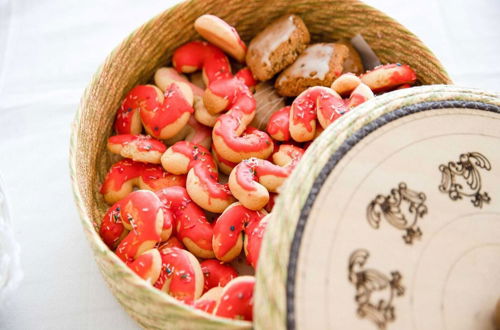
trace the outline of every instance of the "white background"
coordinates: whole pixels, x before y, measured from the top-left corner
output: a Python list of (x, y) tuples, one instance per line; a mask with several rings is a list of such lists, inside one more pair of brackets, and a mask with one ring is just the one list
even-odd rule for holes
[[(0, 329), (133, 329), (138, 328), (116, 302), (100, 276), (81, 228), (73, 202), (68, 175), (68, 156), (70, 125), (83, 90), (97, 67), (111, 50), (134, 29), (151, 17), (177, 2), (165, 0), (109, 0), (105, 1), (91, 0), (0, 0), (0, 171), (6, 184), (16, 236), (22, 247), (21, 261), (25, 276), (18, 289), (0, 309)], [(448, 70), (455, 82), (460, 85), (500, 91), (500, 0), (425, 0), (413, 1), (391, 0), (370, 0), (366, 1), (397, 19), (420, 37), (436, 54)]]

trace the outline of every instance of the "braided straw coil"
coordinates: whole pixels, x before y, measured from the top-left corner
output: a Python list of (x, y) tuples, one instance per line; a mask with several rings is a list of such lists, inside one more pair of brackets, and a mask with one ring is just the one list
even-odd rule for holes
[(218, 318), (192, 308), (153, 288), (137, 276), (112, 253), (101, 240), (96, 230), (107, 206), (97, 190), (112, 162), (112, 158), (106, 150), (106, 140), (112, 133), (112, 126), (116, 112), (123, 97), (133, 86), (150, 81), (155, 69), (168, 63), (174, 49), (188, 41), (199, 38), (193, 27), (194, 19), (205, 13), (217, 15), (236, 27), (243, 39), (247, 41), (274, 19), (286, 13), (294, 13), (302, 16), (310, 31), (314, 41), (331, 41), (342, 38), (350, 38), (360, 32), (383, 63), (398, 62), (410, 64), (416, 71), (421, 84), (446, 84), (451, 82), (445, 70), (431, 52), (411, 33), (399, 24), (382, 13), (356, 0), (331, 1), (319, 0), (277, 0), (273, 1), (255, 0), (194, 0), (182, 3), (160, 14), (136, 30), (113, 51), (95, 74), (84, 94), (73, 124), (70, 147), (70, 169), (75, 201), (79, 211), (83, 227), (103, 276), (118, 300), (129, 314), (143, 327), (154, 329), (212, 329), (222, 327), (230, 329), (250, 328), (252, 323)]

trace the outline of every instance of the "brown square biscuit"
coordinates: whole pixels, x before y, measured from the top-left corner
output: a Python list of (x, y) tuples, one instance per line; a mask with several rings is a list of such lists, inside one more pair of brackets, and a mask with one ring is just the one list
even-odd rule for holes
[(296, 61), (281, 73), (278, 77), (275, 83), (275, 87), (280, 95), (287, 96), (296, 96), (309, 87), (316, 86), (322, 86), (329, 87), (336, 78), (342, 74), (344, 63), (349, 54), (349, 50), (347, 46), (337, 43), (317, 43), (307, 47), (305, 51), (298, 57)]
[(247, 51), (246, 62), (257, 80), (264, 81), (269, 80), (276, 74), (294, 62), (299, 55), (306, 47), (310, 40), (310, 35), (306, 26), (300, 17), (292, 14), (283, 16), (274, 21), (256, 36), (251, 41)]
[(343, 44), (348, 47), (349, 51), (349, 54), (344, 63), (343, 68), (343, 73), (352, 73), (356, 75), (360, 75), (360, 74), (364, 73), (364, 68), (361, 57), (359, 53), (353, 45), (347, 40), (340, 40), (337, 42)]

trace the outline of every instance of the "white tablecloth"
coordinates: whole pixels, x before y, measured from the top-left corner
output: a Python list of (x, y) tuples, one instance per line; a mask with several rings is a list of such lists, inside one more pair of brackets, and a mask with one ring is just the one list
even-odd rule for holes
[[(110, 51), (135, 28), (157, 13), (177, 2), (162, 0), (135, 1), (131, 0), (86, 1), (66, 0), (0, 0), (0, 172), (3, 176), (9, 196), (16, 236), (22, 247), (21, 261), (25, 277), (18, 289), (0, 310), (0, 329), (133, 329), (137, 327), (116, 302), (99, 274), (82, 231), (73, 202), (68, 173), (68, 155), (70, 127), (81, 94), (92, 74)], [(500, 91), (500, 66), (498, 61), (500, 50), (500, 2), (496, 0), (426, 0), (407, 2), (395, 0), (369, 0), (370, 4), (383, 10), (399, 20), (419, 36), (440, 58), (457, 84)]]

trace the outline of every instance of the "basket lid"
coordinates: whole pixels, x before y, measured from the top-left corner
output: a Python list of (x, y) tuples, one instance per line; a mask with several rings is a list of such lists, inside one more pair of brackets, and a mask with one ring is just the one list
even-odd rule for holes
[(424, 86), (386, 94), (367, 102), (329, 127), (311, 146), (283, 190), (273, 212), (273, 217), (265, 237), (258, 268), (254, 324), (259, 329), (435, 329), (494, 329), (495, 308), (500, 295), (500, 95), (452, 86)]

